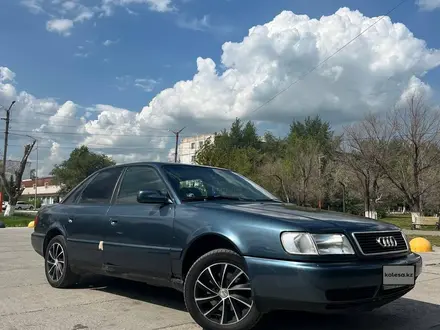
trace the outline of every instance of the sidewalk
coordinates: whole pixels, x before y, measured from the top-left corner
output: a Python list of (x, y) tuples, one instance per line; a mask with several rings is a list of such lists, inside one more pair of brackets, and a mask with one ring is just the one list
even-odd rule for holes
[(417, 230), (410, 230), (404, 229), (403, 231), (406, 235), (427, 236), (440, 236), (440, 231), (435, 231)]

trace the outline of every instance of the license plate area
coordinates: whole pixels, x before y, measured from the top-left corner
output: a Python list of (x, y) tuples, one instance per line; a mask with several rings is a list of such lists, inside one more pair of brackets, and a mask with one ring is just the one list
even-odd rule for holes
[(408, 266), (406, 265), (397, 265), (393, 266), (383, 266), (383, 290), (392, 289), (399, 288), (399, 287), (411, 285), (415, 285), (415, 276), (416, 272), (415, 265)]

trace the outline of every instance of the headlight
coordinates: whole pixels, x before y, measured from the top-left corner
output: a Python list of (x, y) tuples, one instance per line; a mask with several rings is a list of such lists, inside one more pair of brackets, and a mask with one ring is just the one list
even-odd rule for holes
[(281, 241), (284, 248), (289, 254), (314, 255), (330, 255), (341, 254), (350, 255), (355, 254), (351, 245), (345, 235), (341, 234), (314, 234), (298, 232), (284, 232), (281, 236)]

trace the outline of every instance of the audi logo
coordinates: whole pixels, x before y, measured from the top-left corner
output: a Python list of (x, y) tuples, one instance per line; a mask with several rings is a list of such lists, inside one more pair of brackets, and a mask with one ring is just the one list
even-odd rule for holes
[(377, 243), (384, 248), (388, 248), (397, 247), (398, 244), (396, 239), (392, 236), (389, 236), (385, 237), (378, 237), (376, 240)]

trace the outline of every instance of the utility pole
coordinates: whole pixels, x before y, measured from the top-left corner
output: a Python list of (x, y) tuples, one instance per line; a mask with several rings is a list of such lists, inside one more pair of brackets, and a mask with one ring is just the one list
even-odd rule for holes
[(178, 131), (170, 131), (175, 134), (176, 139), (175, 140), (175, 149), (174, 162), (177, 163), (178, 146), (179, 141), (179, 137), (180, 133), (184, 130), (185, 127), (184, 127)]
[(5, 120), (6, 124), (5, 131), (4, 152), (3, 155), (2, 172), (5, 173), (6, 171), (6, 161), (7, 157), (8, 137), (9, 133), (10, 115), (10, 111), (12, 107), (15, 103), (17, 101), (12, 101), (11, 105), (9, 107), (6, 111), (6, 118), (2, 118), (0, 119)]
[[(8, 138), (9, 132), (10, 116), (10, 112), (12, 107), (15, 103), (17, 101), (12, 101), (10, 106), (9, 107), (6, 111), (6, 117), (0, 119), (5, 120), (5, 131), (4, 148), (2, 166), (2, 172), (5, 176), (6, 174), (6, 166), (7, 156)], [(1, 186), (1, 202), (3, 202), (5, 193), (5, 188), (3, 184)]]

